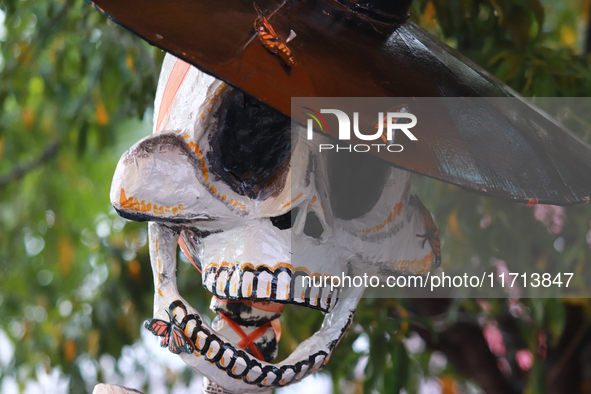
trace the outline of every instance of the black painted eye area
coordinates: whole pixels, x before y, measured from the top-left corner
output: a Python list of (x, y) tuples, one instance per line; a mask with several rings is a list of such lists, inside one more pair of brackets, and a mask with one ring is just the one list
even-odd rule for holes
[(238, 90), (231, 90), (224, 98), (214, 117), (218, 128), (210, 140), (211, 151), (207, 153), (207, 158), (215, 177), (230, 186), (233, 191), (250, 198), (262, 200), (279, 194), (285, 185), (285, 176), (289, 167), (291, 140), (291, 122), (290, 118), (256, 99)]

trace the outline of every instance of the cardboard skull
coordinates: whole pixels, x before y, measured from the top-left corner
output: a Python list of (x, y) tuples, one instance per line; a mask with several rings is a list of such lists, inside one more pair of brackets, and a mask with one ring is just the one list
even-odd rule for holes
[[(363, 274), (388, 275), (405, 273), (426, 274), (435, 260), (431, 245), (416, 235), (428, 233), (424, 208), (410, 193), (411, 175), (368, 155), (359, 153), (320, 154), (317, 147), (326, 137), (317, 134), (312, 141), (305, 138), (305, 130), (299, 126), (292, 127), (290, 119), (258, 101), (168, 54), (163, 65), (155, 103), (155, 133), (143, 139), (125, 153), (118, 164), (111, 190), (111, 201), (120, 215), (128, 219), (149, 222), (150, 254), (155, 286), (154, 317), (145, 326), (161, 338), (161, 344), (177, 354), (190, 366), (216, 384), (233, 392), (266, 392), (270, 389), (295, 383), (324, 366), (334, 348), (350, 324), (364, 287), (335, 288), (314, 286), (301, 278)], [(326, 314), (322, 328), (298, 347), (288, 358), (277, 364), (268, 363), (276, 356), (277, 322), (283, 304), (294, 304), (320, 310)], [(210, 327), (180, 295), (176, 286), (176, 255), (179, 242), (192, 263), (202, 274), (202, 285), (213, 294), (212, 307), (219, 315)]]

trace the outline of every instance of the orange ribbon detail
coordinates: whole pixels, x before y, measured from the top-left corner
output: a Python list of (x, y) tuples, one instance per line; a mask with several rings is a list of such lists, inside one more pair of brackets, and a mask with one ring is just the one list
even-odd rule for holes
[(262, 354), (254, 342), (256, 340), (264, 334), (268, 330), (270, 323), (268, 322), (263, 325), (255, 330), (249, 335), (246, 334), (239, 325), (223, 313), (218, 313), (228, 324), (236, 333), (242, 340), (238, 344), (239, 347), (243, 349), (250, 348), (253, 356), (260, 360), (265, 361)]

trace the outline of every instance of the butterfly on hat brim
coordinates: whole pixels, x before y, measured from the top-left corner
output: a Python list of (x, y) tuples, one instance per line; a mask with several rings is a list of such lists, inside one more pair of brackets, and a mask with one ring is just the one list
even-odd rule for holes
[(174, 310), (178, 307), (184, 310), (186, 317), (186, 309), (181, 301), (174, 301), (169, 307), (169, 311), (166, 311), (169, 317), (169, 322), (159, 319), (149, 319), (144, 322), (144, 326), (155, 335), (161, 337), (160, 345), (163, 347), (168, 347), (169, 351), (175, 354), (180, 354), (181, 352), (185, 352), (189, 354), (193, 353), (195, 349), (193, 342), (184, 332), (184, 327), (186, 324), (184, 320), (178, 325), (174, 315)]
[(257, 12), (258, 16), (254, 24), (256, 33), (263, 46), (270, 52), (279, 56), (285, 63), (289, 67), (295, 67), (296, 62), (292, 55), (290, 50), (287, 46), (285, 41), (280, 38), (271, 25), (266, 17), (263, 15), (261, 10), (253, 3), (254, 7)]
[(427, 231), (424, 235), (416, 234), (416, 236), (423, 239), (422, 247), (424, 248), (425, 242), (428, 241), (434, 253), (435, 257), (435, 266), (436, 268), (440, 267), (441, 263), (441, 247), (438, 230), (436, 226), (432, 216), (430, 212), (424, 205), (416, 195), (410, 196), (413, 201), (412, 203), (417, 205), (419, 209), (420, 213), (423, 218)]

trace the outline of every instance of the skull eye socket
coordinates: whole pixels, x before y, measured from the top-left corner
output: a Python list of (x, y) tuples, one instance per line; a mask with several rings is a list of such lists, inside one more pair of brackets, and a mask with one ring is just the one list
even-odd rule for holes
[(346, 220), (354, 219), (363, 215), (371, 210), (380, 198), (388, 175), (390, 171), (390, 165), (381, 160), (367, 153), (341, 151), (331, 153), (328, 162), (328, 168), (331, 206), (335, 217)]
[(253, 199), (263, 200), (269, 197), (278, 195), (284, 187), (291, 151), (291, 119), (251, 96), (237, 90), (231, 90), (224, 97), (214, 116), (216, 131), (212, 133), (210, 141), (211, 150), (207, 154), (212, 173), (216, 175), (216, 179), (224, 182), (235, 192)]

